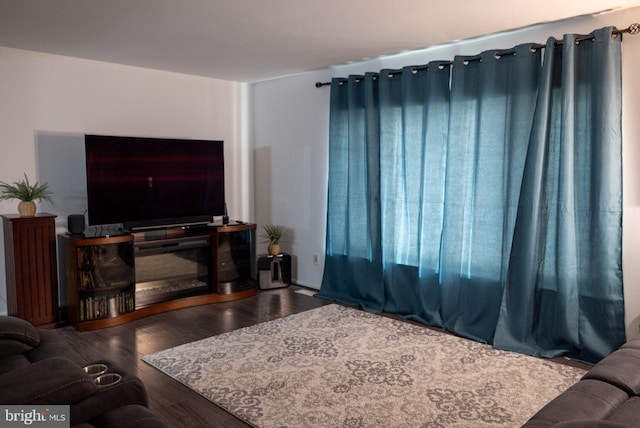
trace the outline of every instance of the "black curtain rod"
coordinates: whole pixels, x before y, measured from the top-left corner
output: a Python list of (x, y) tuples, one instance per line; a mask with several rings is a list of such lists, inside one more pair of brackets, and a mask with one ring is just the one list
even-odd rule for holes
[[(621, 35), (625, 33), (632, 34), (634, 35), (640, 33), (640, 23), (633, 23), (627, 28), (620, 30), (613, 30), (612, 35)], [(502, 51), (497, 51), (494, 55), (498, 58), (515, 54), (515, 48)], [(575, 41), (577, 43), (587, 40), (593, 40), (594, 36), (586, 35), (587, 36), (577, 37)], [(315, 88), (321, 88), (325, 86), (330, 86), (332, 82), (321, 82), (319, 81), (315, 83)], [(465, 62), (477, 61), (481, 59), (481, 55), (472, 56), (465, 58)], [(544, 49), (547, 45), (539, 44), (535, 44), (531, 46), (531, 50)], [(453, 64), (453, 61), (436, 61), (440, 67)], [(429, 69), (425, 64), (424, 66), (415, 67), (413, 70), (415, 72)], [(392, 71), (387, 75), (391, 76), (403, 73), (399, 70), (397, 71)], [(557, 40), (554, 45), (562, 45), (562, 40)], [(348, 80), (343, 77), (344, 82)]]

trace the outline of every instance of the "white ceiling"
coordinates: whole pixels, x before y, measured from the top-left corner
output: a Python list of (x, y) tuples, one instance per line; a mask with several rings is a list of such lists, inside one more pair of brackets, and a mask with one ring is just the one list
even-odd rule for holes
[(434, 45), (578, 16), (640, 5), (640, 0), (392, 0), (382, 1), (358, 0), (16, 0), (0, 0), (0, 46), (16, 48), (236, 81), (254, 82)]

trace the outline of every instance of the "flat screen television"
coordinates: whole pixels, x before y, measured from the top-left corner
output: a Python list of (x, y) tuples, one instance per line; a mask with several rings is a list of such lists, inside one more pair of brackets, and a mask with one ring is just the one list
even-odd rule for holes
[(87, 179), (88, 225), (108, 225), (121, 224), (125, 230), (137, 230), (170, 227), (209, 224), (215, 216), (223, 215), (225, 211), (225, 195), (223, 141), (128, 137), (96, 135), (85, 135), (86, 175)]

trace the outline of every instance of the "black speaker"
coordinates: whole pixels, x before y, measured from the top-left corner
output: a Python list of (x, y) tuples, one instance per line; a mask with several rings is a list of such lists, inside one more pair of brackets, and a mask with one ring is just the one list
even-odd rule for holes
[(225, 225), (229, 224), (229, 217), (227, 211), (227, 206), (225, 202), (225, 206), (224, 213), (222, 220), (224, 226)]
[(84, 215), (78, 214), (73, 214), (68, 216), (68, 231), (72, 234), (82, 234), (85, 229), (85, 220)]

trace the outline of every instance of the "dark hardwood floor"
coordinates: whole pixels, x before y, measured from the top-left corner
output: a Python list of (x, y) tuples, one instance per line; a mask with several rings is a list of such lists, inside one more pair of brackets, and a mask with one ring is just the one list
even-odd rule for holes
[(291, 286), (287, 288), (260, 291), (256, 296), (232, 302), (219, 303), (172, 311), (134, 321), (124, 325), (80, 333), (71, 327), (66, 327), (56, 330), (68, 341), (69, 345), (89, 361), (107, 359), (136, 375), (143, 381), (147, 389), (151, 409), (162, 417), (173, 427), (223, 427), (228, 428), (249, 426), (170, 377), (141, 361), (142, 356), (151, 353), (219, 334), (325, 305), (332, 302), (295, 292), (304, 288), (297, 286)]

